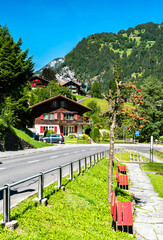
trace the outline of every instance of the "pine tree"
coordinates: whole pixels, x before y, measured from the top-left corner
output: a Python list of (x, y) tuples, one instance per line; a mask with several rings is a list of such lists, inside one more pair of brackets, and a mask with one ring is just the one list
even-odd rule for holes
[(31, 60), (31, 57), (27, 58), (28, 52), (28, 50), (24, 51), (23, 52), (21, 48), (22, 42), (20, 38), (17, 42), (14, 42), (13, 38), (10, 34), (7, 27), (6, 26), (2, 27), (0, 25), (0, 104), (4, 102), (5, 98), (9, 97), (9, 96), (17, 100), (21, 97), (22, 97), (22, 93), (24, 88), (27, 84), (30, 79), (31, 79), (33, 71), (33, 67), (34, 65)]

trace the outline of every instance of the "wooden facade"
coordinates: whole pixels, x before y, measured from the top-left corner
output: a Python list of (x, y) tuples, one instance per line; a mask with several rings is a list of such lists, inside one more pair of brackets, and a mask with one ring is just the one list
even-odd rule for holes
[(82, 134), (82, 129), (83, 125), (89, 125), (89, 121), (88, 119), (83, 117), (83, 114), (88, 111), (91, 111), (91, 109), (80, 104), (68, 98), (61, 95), (60, 95), (53, 97), (42, 102), (34, 105), (29, 108), (31, 108), (30, 119), (29, 128), (35, 132), (36, 134), (43, 135), (45, 130), (50, 130), (50, 129), (56, 132), (56, 133), (60, 133), (64, 135), (69, 135), (69, 133)]
[(70, 81), (68, 82), (60, 83), (60, 85), (65, 87), (69, 89), (73, 95), (74, 94), (85, 95), (85, 94), (81, 89), (81, 83)]
[(42, 88), (47, 86), (49, 82), (49, 81), (43, 78), (38, 76), (34, 76), (31, 80), (30, 83), (32, 88), (34, 89), (38, 87)]

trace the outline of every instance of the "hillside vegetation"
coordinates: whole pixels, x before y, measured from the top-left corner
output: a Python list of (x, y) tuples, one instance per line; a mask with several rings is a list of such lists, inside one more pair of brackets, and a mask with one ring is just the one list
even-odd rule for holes
[(148, 23), (139, 25), (134, 28), (129, 28), (127, 31), (123, 30), (119, 31), (117, 34), (113, 33), (98, 33), (94, 34), (82, 39), (72, 51), (65, 56), (65, 61), (60, 68), (64, 66), (69, 66), (71, 70), (75, 71), (75, 77), (81, 82), (85, 84), (90, 88), (92, 81), (97, 80), (101, 82), (102, 90), (105, 91), (109, 86), (109, 82), (112, 78), (112, 67), (113, 61), (123, 58), (122, 65), (124, 73), (123, 82), (129, 78), (135, 79), (136, 78), (145, 78), (152, 75), (159, 79), (163, 82), (163, 23), (162, 25), (152, 23)]

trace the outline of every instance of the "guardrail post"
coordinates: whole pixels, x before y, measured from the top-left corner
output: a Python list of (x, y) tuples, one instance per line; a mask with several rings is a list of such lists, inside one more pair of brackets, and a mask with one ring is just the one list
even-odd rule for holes
[(97, 164), (99, 160), (98, 159), (98, 152), (97, 155)]
[(81, 160), (79, 158), (78, 164), (79, 162), (78, 171), (79, 176), (81, 172)]
[(69, 171), (70, 178), (72, 181), (73, 177), (73, 163), (71, 161)]
[(44, 177), (43, 173), (39, 173), (42, 175), (39, 176), (38, 187), (38, 199), (40, 203), (43, 198), (43, 194), (44, 182)]
[(89, 167), (91, 167), (91, 154), (90, 157), (90, 162)]
[(95, 157), (95, 153), (94, 156), (94, 166), (96, 164)]
[(62, 167), (60, 166), (58, 170), (58, 188), (61, 188), (62, 178)]
[(84, 169), (86, 172), (87, 166), (87, 158), (85, 156), (84, 161)]
[(9, 185), (5, 185), (8, 187), (4, 189), (3, 192), (3, 222), (5, 223), (10, 222), (10, 187)]

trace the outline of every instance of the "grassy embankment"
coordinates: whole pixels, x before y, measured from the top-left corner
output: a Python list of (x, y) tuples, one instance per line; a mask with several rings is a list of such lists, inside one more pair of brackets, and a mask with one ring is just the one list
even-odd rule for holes
[[(154, 172), (152, 173), (148, 173), (146, 174), (150, 177), (152, 185), (153, 185), (155, 192), (157, 192), (159, 197), (163, 198), (163, 163), (151, 163), (151, 162), (146, 165), (142, 165), (143, 170), (149, 172)], [(152, 174), (155, 173), (157, 174)]]
[[(17, 219), (19, 223), (19, 227), (13, 232), (6, 229), (0, 228), (0, 239), (6, 240), (11, 239), (21, 240), (28, 239), (44, 240), (48, 239), (67, 240), (65, 239), (76, 240), (82, 239), (85, 240), (93, 240), (97, 239), (99, 240), (134, 239), (128, 233), (116, 232), (112, 229), (112, 218), (110, 212), (110, 207), (107, 202), (108, 176), (108, 159), (103, 159), (98, 165), (93, 167), (80, 176), (75, 176), (75, 180), (67, 183), (65, 191), (57, 191), (54, 189), (54, 185), (49, 186), (44, 193), (44, 197), (48, 197), (48, 206), (35, 205), (31, 198), (19, 204), (15, 209), (11, 210), (11, 219)], [(131, 196), (125, 191), (116, 189), (118, 201), (131, 200)], [(115, 170), (116, 164), (115, 162), (114, 173), (114, 189), (115, 187)], [(68, 180), (64, 178), (64, 186)]]
[(88, 103), (92, 101), (96, 102), (97, 104), (100, 108), (101, 112), (106, 112), (104, 111), (108, 110), (109, 104), (108, 106), (108, 102), (104, 99), (92, 98), (93, 97), (85, 99), (82, 103), (83, 105), (88, 106)]
[(29, 143), (33, 145), (35, 149), (36, 148), (40, 148), (50, 146), (54, 146), (54, 145), (49, 143), (41, 142), (35, 140), (30, 137), (27, 130), (20, 130), (13, 127), (13, 129), (17, 136)]

